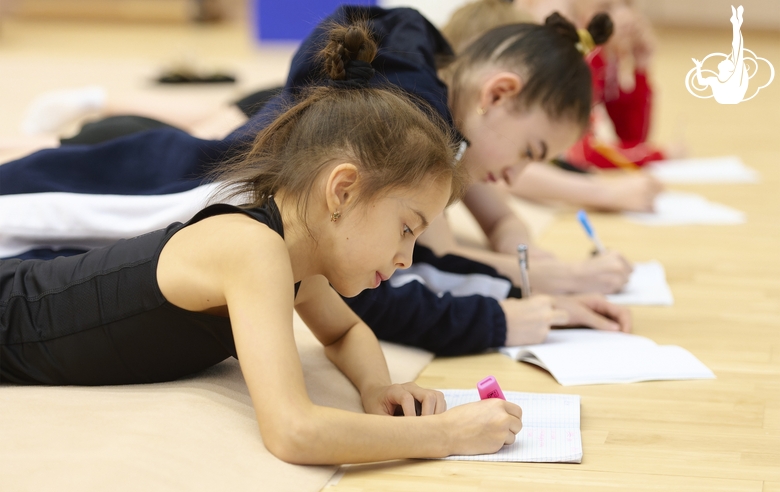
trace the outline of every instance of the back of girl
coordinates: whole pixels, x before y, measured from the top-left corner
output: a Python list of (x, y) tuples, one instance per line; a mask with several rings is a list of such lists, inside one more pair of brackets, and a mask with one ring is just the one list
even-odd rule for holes
[[(332, 83), (305, 91), (257, 137), (249, 154), (230, 165), (221, 177), (228, 180), (227, 192), (250, 196), (247, 206), (213, 205), (186, 222), (77, 256), (52, 260), (0, 261), (0, 381), (22, 384), (97, 385), (164, 382), (202, 369), (230, 356), (239, 357), (266, 447), (284, 461), (307, 464), (339, 463), (491, 452), (514, 440), (521, 427), (521, 411), (517, 405), (494, 399), (446, 411), (443, 394), (408, 384), (392, 386), (382, 353), (372, 331), (346, 306), (338, 294), (349, 296), (377, 286), (397, 269), (409, 267), (415, 240), (464, 186), (464, 171), (455, 163), (453, 148), (444, 124), (397, 92), (367, 87), (376, 46), (362, 26), (332, 27), (322, 56)], [(291, 329), (294, 308), (325, 347), (326, 354), (358, 387), (367, 416), (314, 405), (308, 398)], [(388, 418), (399, 405), (407, 416), (415, 415), (414, 400), (421, 401), (423, 418)]]

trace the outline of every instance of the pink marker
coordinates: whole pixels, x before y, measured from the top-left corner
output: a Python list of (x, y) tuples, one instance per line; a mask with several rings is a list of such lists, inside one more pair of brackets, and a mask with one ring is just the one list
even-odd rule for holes
[(492, 398), (500, 398), (498, 399), (506, 400), (502, 391), (496, 380), (493, 376), (489, 376), (477, 383), (477, 387), (481, 400)]

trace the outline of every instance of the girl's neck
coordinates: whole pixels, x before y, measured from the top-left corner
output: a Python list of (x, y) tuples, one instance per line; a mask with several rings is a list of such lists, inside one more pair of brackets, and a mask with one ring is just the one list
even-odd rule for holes
[(285, 195), (279, 191), (273, 198), (280, 212), (284, 233), (284, 240), (289, 256), (295, 283), (305, 278), (320, 273), (320, 269), (316, 257), (316, 242), (306, 225), (302, 223), (299, 215), (294, 209), (294, 200), (285, 200)]

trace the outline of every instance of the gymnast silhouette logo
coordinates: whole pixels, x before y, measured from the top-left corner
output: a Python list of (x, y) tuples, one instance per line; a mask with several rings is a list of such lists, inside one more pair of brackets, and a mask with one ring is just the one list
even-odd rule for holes
[[(744, 42), (741, 32), (744, 8), (740, 6), (736, 9), (732, 6), (732, 15), (730, 19), (733, 27), (732, 50), (729, 55), (722, 53), (711, 53), (702, 60), (692, 59), (695, 65), (686, 75), (685, 83), (688, 91), (696, 97), (704, 99), (714, 97), (719, 104), (736, 104), (754, 98), (760, 90), (766, 87), (773, 81), (775, 73), (774, 68), (770, 62), (764, 58), (758, 56), (752, 51), (744, 47)], [(769, 80), (764, 84), (756, 88), (752, 94), (745, 98), (750, 82), (759, 71), (760, 62), (764, 62), (769, 69)], [(709, 58), (721, 59), (717, 66), (718, 72), (702, 68)]]

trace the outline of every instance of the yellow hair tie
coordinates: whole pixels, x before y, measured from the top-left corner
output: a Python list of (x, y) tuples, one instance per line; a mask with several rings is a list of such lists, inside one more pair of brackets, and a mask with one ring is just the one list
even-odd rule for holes
[(584, 29), (577, 29), (578, 34), (579, 36), (580, 42), (575, 45), (577, 49), (583, 56), (587, 56), (597, 46), (588, 30)]

